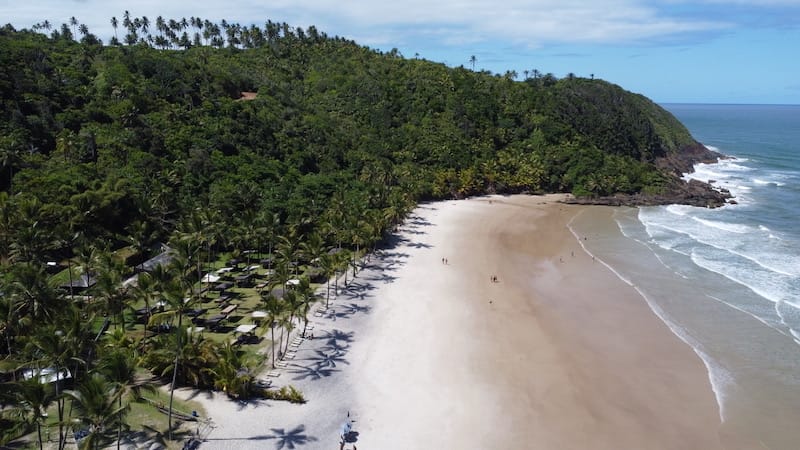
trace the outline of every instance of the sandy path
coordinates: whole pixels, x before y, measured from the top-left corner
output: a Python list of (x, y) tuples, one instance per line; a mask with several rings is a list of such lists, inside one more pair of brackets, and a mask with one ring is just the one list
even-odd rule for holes
[(512, 197), (436, 203), (420, 206), (402, 229), (395, 247), (382, 252), (337, 299), (325, 317), (315, 318), (315, 340), (305, 341), (292, 365), (284, 370), (277, 383), (291, 383), (303, 391), (310, 403), (298, 406), (277, 402), (236, 403), (199, 395), (217, 425), (202, 448), (338, 448), (338, 432), (349, 411), (353, 419), (356, 441), (345, 448), (378, 449), (480, 448), (603, 449), (719, 448), (717, 409), (702, 362), (656, 318), (636, 292), (583, 252), (565, 224), (582, 209), (546, 202), (544, 197)]

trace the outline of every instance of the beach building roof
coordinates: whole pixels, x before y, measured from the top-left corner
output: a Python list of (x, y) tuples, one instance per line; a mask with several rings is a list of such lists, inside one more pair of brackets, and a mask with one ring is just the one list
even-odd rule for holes
[(73, 278), (70, 282), (69, 280), (61, 285), (62, 288), (67, 289), (73, 288), (74, 289), (86, 289), (95, 285), (96, 281), (95, 277), (91, 276), (87, 274), (82, 274), (79, 276)]
[(71, 378), (71, 372), (67, 369), (62, 369), (57, 372), (55, 368), (49, 367), (48, 368), (36, 369), (30, 369), (24, 370), (22, 374), (24, 379), (30, 379), (34, 377), (38, 377), (41, 384), (46, 384)]
[(140, 269), (143, 271), (149, 272), (153, 270), (158, 266), (164, 266), (170, 263), (174, 257), (174, 251), (168, 247), (164, 246), (164, 250), (163, 252), (148, 260), (141, 264)]

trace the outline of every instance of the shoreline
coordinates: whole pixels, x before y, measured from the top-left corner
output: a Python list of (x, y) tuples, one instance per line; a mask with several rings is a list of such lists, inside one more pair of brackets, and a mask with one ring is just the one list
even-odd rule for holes
[(421, 448), (720, 448), (718, 410), (702, 360), (657, 317), (637, 291), (585, 252), (568, 224), (579, 212), (592, 207), (555, 203), (561, 197), (493, 196), (420, 205), (401, 228), (394, 247), (379, 251), (353, 282), (337, 296), (323, 317), (313, 318), (315, 338), (301, 344), (296, 358), (275, 381), (277, 386), (291, 384), (303, 391), (309, 401), (305, 406), (263, 401), (239, 404), (211, 394), (198, 395), (218, 426), (203, 444), (203, 448), (226, 448), (233, 440), (237, 448), (258, 448), (264, 440), (313, 448), (337, 448), (341, 426), (348, 416), (354, 420), (355, 440), (344, 447), (394, 449)]
[(674, 336), (694, 351), (694, 352), (703, 363), (706, 369), (710, 385), (715, 398), (719, 414), (720, 423), (725, 423), (725, 416), (723, 394), (723, 390), (720, 384), (724, 382), (715, 378), (713, 360), (684, 334), (679, 331), (680, 327), (667, 317), (662, 308), (654, 301), (649, 298), (645, 292), (632, 281), (628, 279), (607, 262), (590, 251), (582, 241), (572, 226), (573, 223), (580, 213), (573, 217), (567, 225), (573, 235), (579, 243), (583, 251), (592, 257), (593, 261), (595, 260), (603, 265), (616, 276), (619, 280), (635, 289), (645, 302), (654, 315), (666, 325)]

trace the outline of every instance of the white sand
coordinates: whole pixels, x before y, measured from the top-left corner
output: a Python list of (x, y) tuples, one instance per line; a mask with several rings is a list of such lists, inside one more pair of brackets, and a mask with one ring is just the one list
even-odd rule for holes
[[(550, 203), (553, 197), (513, 197), (436, 203), (420, 206), (402, 229), (397, 245), (382, 252), (335, 301), (327, 316), (315, 319), (314, 340), (303, 342), (297, 357), (276, 380), (278, 385), (291, 384), (301, 390), (309, 401), (305, 406), (278, 402), (241, 403), (198, 395), (216, 425), (201, 448), (282, 448), (337, 449), (342, 424), (351, 412), (355, 440), (345, 448), (374, 449), (583, 448), (719, 448), (717, 409), (702, 362), (654, 316), (636, 292), (586, 255), (564, 225), (580, 208)], [(501, 282), (492, 284), (490, 276), (497, 275)]]

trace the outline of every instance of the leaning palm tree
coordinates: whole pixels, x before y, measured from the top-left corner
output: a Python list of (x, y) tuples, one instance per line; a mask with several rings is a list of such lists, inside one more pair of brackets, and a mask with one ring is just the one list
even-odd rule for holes
[(119, 398), (124, 394), (123, 390), (100, 374), (94, 374), (79, 384), (76, 389), (65, 391), (65, 395), (73, 400), (73, 409), (76, 414), (75, 423), (73, 429), (80, 426), (89, 433), (80, 441), (79, 448), (84, 449), (98, 449), (107, 446), (113, 438), (113, 434), (120, 425), (125, 426), (124, 418), (129, 409), (129, 405), (119, 406)]

